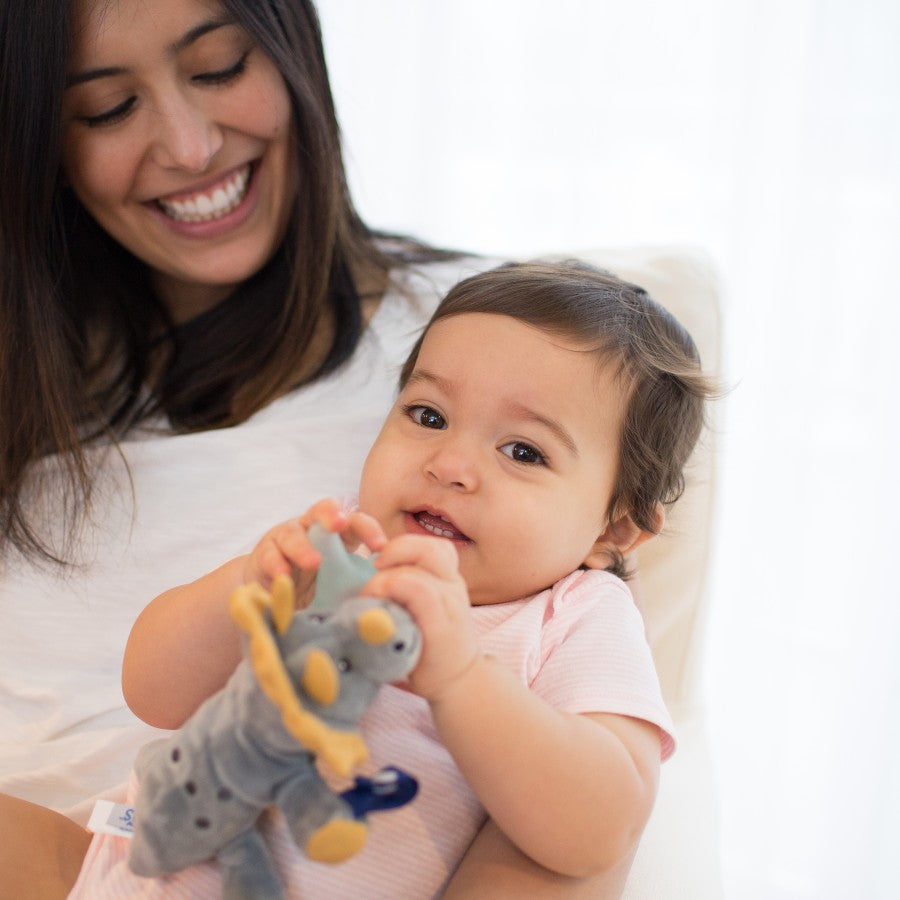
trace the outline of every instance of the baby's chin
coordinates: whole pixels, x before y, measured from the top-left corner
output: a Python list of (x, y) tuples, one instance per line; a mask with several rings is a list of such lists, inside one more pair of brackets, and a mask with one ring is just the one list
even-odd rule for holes
[(480, 577), (481, 573), (474, 569), (465, 558), (465, 553), (460, 553), (460, 573), (467, 586), (470, 605), (474, 607), (495, 605), (518, 599), (520, 597), (510, 595), (508, 591), (502, 590), (501, 586), (491, 580)]
[(464, 550), (460, 555), (460, 572), (467, 585), (471, 607), (503, 604), (534, 596), (553, 586), (563, 575), (549, 583), (539, 582), (519, 582), (514, 577), (498, 578), (496, 572), (484, 573), (479, 561), (468, 559)]

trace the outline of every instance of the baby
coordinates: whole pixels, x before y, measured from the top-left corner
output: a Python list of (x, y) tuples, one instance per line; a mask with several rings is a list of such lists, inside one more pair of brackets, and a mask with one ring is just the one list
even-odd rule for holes
[[(441, 303), (401, 371), (399, 396), (365, 462), (354, 510), (328, 499), (270, 530), (250, 553), (155, 599), (135, 623), (126, 653), (122, 681), (131, 708), (151, 724), (174, 728), (227, 679), (239, 657), (239, 641), (225, 609), (235, 586), (290, 572), (303, 599), (309, 597), (319, 556), (306, 536), (315, 521), (375, 553), (376, 572), (364, 592), (394, 599), (409, 610), (423, 634), (423, 655), (405, 685), (384, 687), (362, 722), (372, 771), (392, 763), (416, 775), (422, 787), (416, 801), (373, 822), (368, 846), (347, 862), (330, 868), (303, 858), (276, 817), (267, 837), (291, 896), (348, 896), (363, 888), (367, 897), (430, 897), (442, 892), (468, 848), (511, 846), (551, 872), (584, 877), (626, 864), (637, 845), (655, 799), (660, 761), (673, 752), (673, 736), (640, 618), (624, 579), (629, 555), (664, 526), (664, 508), (682, 492), (684, 465), (700, 434), (711, 388), (688, 333), (641, 289), (581, 263), (506, 265), (462, 281)], [(138, 882), (151, 897), (177, 885), (201, 893), (215, 888), (217, 873), (211, 864), (145, 883), (129, 873), (121, 838), (96, 837), (78, 885), (88, 895), (100, 883), (110, 892)]]

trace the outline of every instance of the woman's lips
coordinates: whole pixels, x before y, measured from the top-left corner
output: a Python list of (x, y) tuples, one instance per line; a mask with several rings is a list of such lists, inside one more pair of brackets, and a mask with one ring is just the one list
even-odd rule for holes
[(236, 229), (244, 225), (257, 207), (261, 167), (259, 163), (249, 163), (228, 173), (224, 178), (207, 186), (203, 190), (169, 195), (146, 202), (146, 206), (170, 233), (191, 240), (206, 240), (227, 237)]

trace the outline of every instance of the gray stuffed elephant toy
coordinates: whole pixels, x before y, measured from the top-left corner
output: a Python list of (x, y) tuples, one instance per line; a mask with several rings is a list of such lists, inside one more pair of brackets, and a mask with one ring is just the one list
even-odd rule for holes
[(238, 589), (231, 599), (232, 616), (246, 635), (245, 657), (223, 689), (208, 699), (176, 733), (141, 750), (135, 766), (140, 785), (129, 865), (138, 876), (159, 876), (211, 858), (222, 864), (226, 898), (280, 898), (284, 892), (256, 822), (268, 807), (281, 809), (300, 849), (312, 860), (337, 863), (359, 851), (365, 842), (367, 813), (399, 807), (413, 798), (417, 784), (411, 776), (389, 767), (370, 779), (358, 777), (353, 788), (342, 793), (332, 791), (316, 770), (316, 756), (341, 775), (349, 776), (366, 757), (366, 748), (355, 727), (382, 684), (404, 678), (417, 662), (421, 648), (421, 635), (408, 613), (392, 601), (355, 595), (371, 574), (371, 563), (346, 553), (338, 537), (322, 531), (313, 534), (323, 555), (316, 596), (309, 609), (295, 613), (291, 579), (276, 579), (271, 594), (255, 584)]

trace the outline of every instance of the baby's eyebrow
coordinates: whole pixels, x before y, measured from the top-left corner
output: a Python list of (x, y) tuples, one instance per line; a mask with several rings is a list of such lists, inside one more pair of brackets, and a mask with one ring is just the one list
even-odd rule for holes
[(409, 387), (421, 383), (425, 383), (433, 385), (445, 393), (451, 393), (451, 385), (448, 379), (427, 370), (416, 368), (407, 380), (405, 387)]
[(571, 434), (560, 421), (544, 415), (526, 405), (512, 400), (507, 406), (510, 412), (515, 418), (536, 423), (546, 428), (577, 458), (579, 454), (577, 445)]

